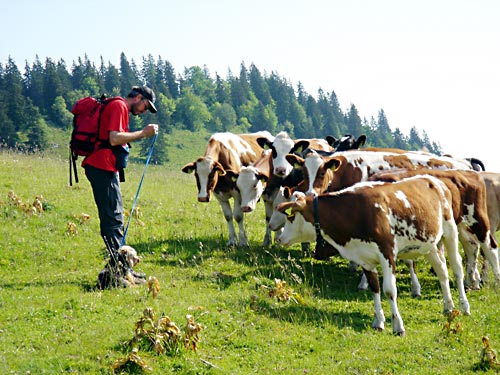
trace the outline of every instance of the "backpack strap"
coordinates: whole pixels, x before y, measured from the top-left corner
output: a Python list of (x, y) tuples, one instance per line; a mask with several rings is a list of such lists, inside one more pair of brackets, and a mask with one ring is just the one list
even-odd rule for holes
[(74, 175), (75, 179), (76, 184), (77, 183), (79, 182), (77, 168), (76, 162), (77, 158), (77, 156), (72, 153), (71, 149), (70, 148), (69, 163), (69, 182), (70, 186), (73, 186), (72, 181), (72, 168), (73, 170)]
[(102, 101), (102, 105), (99, 109), (99, 113), (97, 125), (97, 126), (96, 149), (109, 148), (111, 148), (111, 144), (109, 142), (109, 136), (108, 139), (102, 139), (98, 136), (100, 136), (101, 118), (103, 112), (106, 106), (111, 102), (115, 100), (122, 99), (121, 97), (113, 97), (111, 98), (107, 98)]

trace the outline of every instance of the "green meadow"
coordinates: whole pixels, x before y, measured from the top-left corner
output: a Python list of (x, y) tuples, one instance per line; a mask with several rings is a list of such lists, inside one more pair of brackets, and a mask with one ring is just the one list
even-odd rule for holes
[[(247, 248), (226, 248), (227, 227), (218, 202), (198, 203), (194, 176), (181, 173), (181, 167), (203, 153), (207, 137), (176, 132), (168, 137), (169, 164), (148, 166), (137, 203), (138, 215), (132, 215), (126, 242), (136, 249), (142, 262), (135, 268), (158, 280), (157, 294), (146, 284), (131, 288), (100, 291), (96, 289), (97, 275), (104, 265), (106, 253), (99, 232), (97, 213), (89, 184), (80, 168), (80, 182), (70, 188), (66, 150), (58, 150), (42, 155), (29, 155), (7, 152), (0, 154), (0, 374), (105, 374), (122, 373), (185, 374), (460, 374), (496, 373), (500, 367), (493, 358), (484, 356), (483, 336), (487, 336), (492, 350), (500, 350), (500, 299), (491, 282), (480, 290), (468, 292), (472, 316), (458, 316), (450, 321), (444, 316), (439, 284), (425, 259), (416, 264), (422, 288), (422, 298), (411, 298), (410, 281), (406, 266), (399, 267), (397, 277), (399, 306), (407, 331), (405, 337), (393, 336), (388, 301), (382, 297), (387, 322), (384, 332), (372, 331), (373, 304), (370, 292), (356, 290), (360, 274), (351, 274), (347, 261), (339, 258), (323, 261), (314, 260), (297, 246), (286, 248), (278, 246), (262, 247), (265, 225), (263, 206), (244, 217), (251, 245)], [(159, 316), (168, 316), (182, 332), (188, 314), (201, 326), (196, 347), (181, 345), (163, 354), (141, 346), (136, 353), (148, 367), (142, 368), (133, 364), (115, 370), (112, 365), (129, 357), (137, 323), (149, 307)], [(130, 211), (145, 165), (136, 159), (127, 169), (122, 191), (126, 209)], [(32, 205), (37, 196), (42, 201), (44, 212), (33, 212)], [(456, 288), (452, 281), (453, 300), (458, 304)]]

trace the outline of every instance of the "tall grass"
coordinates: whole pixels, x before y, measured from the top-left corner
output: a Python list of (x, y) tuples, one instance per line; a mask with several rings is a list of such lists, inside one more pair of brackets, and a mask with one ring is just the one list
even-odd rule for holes
[[(441, 293), (438, 282), (425, 261), (418, 262), (417, 269), (422, 286), (422, 299), (411, 299), (410, 279), (404, 266), (398, 272), (399, 305), (407, 330), (406, 337), (393, 337), (387, 300), (382, 300), (388, 321), (384, 332), (372, 331), (373, 304), (370, 293), (355, 290), (360, 276), (349, 273), (347, 261), (336, 258), (326, 262), (314, 261), (298, 247), (261, 247), (264, 231), (263, 207), (245, 217), (250, 240), (249, 248), (226, 248), (227, 229), (218, 203), (201, 204), (196, 201), (196, 188), (193, 176), (181, 173), (180, 168), (203, 151), (203, 138), (194, 147), (174, 135), (169, 145), (170, 164), (163, 166), (149, 165), (138, 201), (140, 217), (131, 219), (127, 240), (140, 254), (142, 261), (137, 268), (158, 279), (161, 290), (154, 299), (145, 285), (133, 288), (101, 291), (95, 289), (97, 275), (105, 263), (105, 250), (99, 235), (97, 214), (89, 185), (80, 168), (81, 182), (72, 187), (68, 187), (68, 165), (63, 156), (24, 155), (0, 152), (0, 373), (5, 374), (112, 374), (112, 363), (130, 353), (124, 344), (133, 337), (135, 323), (148, 307), (168, 316), (182, 328), (189, 313), (203, 326), (197, 351), (181, 350), (176, 355), (157, 355), (139, 350), (139, 354), (152, 368), (153, 374), (327, 374), (436, 374), (475, 373), (481, 356), (483, 335), (488, 335), (492, 348), (500, 349), (499, 300), (496, 292), (490, 285), (468, 294), (472, 316), (460, 316), (452, 322), (452, 330), (446, 328), (447, 319), (442, 315)], [(144, 165), (131, 164), (122, 188), (126, 208), (131, 208)], [(8, 197), (12, 191), (22, 203), (31, 204), (36, 196), (43, 196), (45, 211), (40, 214), (26, 213)], [(292, 298), (287, 302), (270, 297), (269, 291), (275, 286), (275, 278), (285, 281)], [(182, 150), (184, 157), (180, 159), (175, 149)], [(453, 286), (454, 300), (459, 299)]]

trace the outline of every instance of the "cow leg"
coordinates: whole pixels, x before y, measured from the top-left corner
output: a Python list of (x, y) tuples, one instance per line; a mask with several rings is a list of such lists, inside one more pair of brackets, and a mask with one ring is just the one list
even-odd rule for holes
[(239, 231), (239, 246), (248, 246), (248, 240), (246, 232), (244, 226), (244, 214), (241, 208), (241, 197), (239, 194), (235, 193), (233, 196), (234, 200), (234, 204), (233, 215), (235, 220), (238, 225)]
[(454, 274), (458, 292), (459, 296), (459, 303), (460, 309), (464, 315), (470, 315), (470, 306), (466, 294), (464, 284), (464, 276), (462, 260), (458, 248), (458, 236), (444, 236), (442, 240), (446, 249), (449, 263)]
[(304, 256), (308, 256), (310, 253), (310, 243), (308, 242), (302, 242), (301, 244), (301, 248), (304, 255)]
[(421, 286), (420, 284), (414, 268), (414, 261), (412, 260), (404, 260), (404, 262), (408, 268), (410, 273), (411, 281), (411, 294), (413, 298), (420, 298), (421, 296)]
[[(458, 229), (453, 220), (449, 222), (443, 222), (443, 234), (441, 241), (445, 247), (451, 268), (454, 274), (459, 296), (459, 303), (460, 309), (464, 315), (470, 315), (470, 306), (465, 291), (462, 258), (459, 252)], [(476, 270), (477, 268), (477, 254), (476, 256)], [(444, 261), (444, 265), (446, 268), (446, 264)]]
[(426, 257), (432, 266), (439, 280), (443, 296), (444, 310), (443, 310), (445, 314), (450, 314), (454, 308), (454, 304), (451, 295), (449, 284), (449, 280), (447, 267), (446, 262), (443, 262), (441, 258), (432, 252), (426, 255)]
[(478, 257), (479, 245), (476, 236), (467, 230), (468, 227), (463, 227), (461, 226), (459, 230), (459, 238), (462, 245), (464, 251), (466, 267), (465, 280), (465, 286), (470, 289), (476, 290), (480, 290), (480, 277), (477, 265), (478, 261)]
[(362, 273), (360, 281), (357, 287), (358, 290), (363, 290), (361, 291), (367, 290), (369, 286), (369, 282), (368, 282), (366, 274), (364, 272)]
[[(487, 238), (489, 239), (482, 243), (481, 244), (481, 250), (489, 263), (491, 265), (494, 278), (495, 287), (500, 286), (500, 273), (499, 266), (498, 247), (492, 247), (488, 236)], [(486, 277), (484, 280), (487, 281)]]
[(375, 267), (371, 270), (363, 269), (363, 271), (366, 276), (367, 281), (369, 285), (373, 295), (374, 305), (374, 319), (372, 323), (372, 328), (381, 331), (385, 328), (385, 316), (382, 307), (381, 299), (380, 294), (380, 288), (377, 271)]
[[(483, 250), (481, 248), (481, 253), (483, 260), (482, 265), (481, 276), (481, 280), (486, 283), (489, 279), (489, 265)], [(492, 228), (490, 234), (490, 244), (494, 250), (495, 248), (498, 255), (498, 251), (497, 247), (498, 241), (495, 235), (495, 229), (493, 229), (499, 226), (494, 226), (493, 223), (490, 223)], [(500, 264), (500, 260), (499, 258), (499, 262)], [(495, 282), (497, 282), (496, 279)]]
[(228, 231), (229, 235), (229, 239), (227, 243), (228, 246), (235, 246), (237, 242), (235, 229), (233, 221), (233, 213), (229, 201), (226, 197), (222, 197), (216, 194), (215, 196), (220, 204), (221, 208), (222, 208), (223, 214), (227, 223)]
[(488, 283), (489, 279), (489, 265), (487, 260), (483, 251), (481, 250), (482, 263), (481, 268), (481, 281), (484, 285), (484, 283)]
[(351, 273), (355, 273), (357, 272), (358, 264), (352, 261), (350, 261), (349, 264), (349, 270)]
[(272, 243), (272, 232), (269, 226), (270, 219), (272, 215), (273, 211), (273, 202), (268, 200), (267, 195), (264, 198), (265, 213), (265, 217), (266, 225), (265, 234), (263, 244), (263, 246), (267, 247), (271, 245)]
[(385, 296), (388, 298), (391, 309), (392, 315), (392, 320), (393, 333), (401, 336), (405, 336), (405, 330), (402, 318), (399, 311), (397, 303), (397, 292), (395, 272), (395, 265), (394, 261), (389, 260), (384, 257), (381, 261), (381, 267), (383, 275), (383, 288)]

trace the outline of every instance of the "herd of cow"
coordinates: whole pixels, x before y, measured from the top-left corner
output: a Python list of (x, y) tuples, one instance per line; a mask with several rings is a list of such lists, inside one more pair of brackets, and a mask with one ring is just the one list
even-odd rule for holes
[[(449, 283), (447, 259), (454, 274), (459, 296), (459, 307), (464, 314), (469, 315), (470, 309), (465, 290), (478, 288), (489, 280), (488, 271), (491, 266), (495, 285), (500, 284), (498, 248), (495, 232), (500, 229), (500, 173), (485, 172), (482, 163), (476, 159), (460, 159), (449, 156), (439, 156), (425, 152), (382, 148), (363, 148), (367, 138), (347, 135), (339, 139), (329, 136), (324, 139), (291, 139), (285, 131), (273, 136), (266, 131), (250, 134), (216, 133), (211, 136), (203, 156), (181, 168), (184, 173), (195, 172), (199, 202), (209, 202), (213, 194), (220, 204), (227, 223), (229, 235), (228, 245), (248, 246), (248, 240), (243, 222), (245, 213), (253, 211), (261, 198), (265, 202), (266, 230), (263, 245), (268, 246), (274, 241), (285, 246), (300, 243), (307, 249), (309, 243), (316, 243), (314, 258), (325, 260), (336, 253), (362, 267), (364, 277), (359, 287), (367, 283), (374, 295), (374, 320), (371, 327), (383, 330), (385, 318), (382, 309), (377, 267), (383, 271), (383, 290), (391, 306), (393, 333), (405, 335), (404, 324), (398, 309), (395, 273), (397, 259), (405, 260), (411, 272), (412, 295), (420, 296), (420, 286), (413, 267), (413, 259), (424, 256), (430, 262), (439, 280), (443, 295), (445, 313), (451, 313), (454, 309)], [(465, 254), (465, 274), (459, 249), (459, 241)], [(237, 238), (233, 220), (237, 223), (239, 231)], [(480, 268), (479, 263), (480, 253), (485, 258)]]

